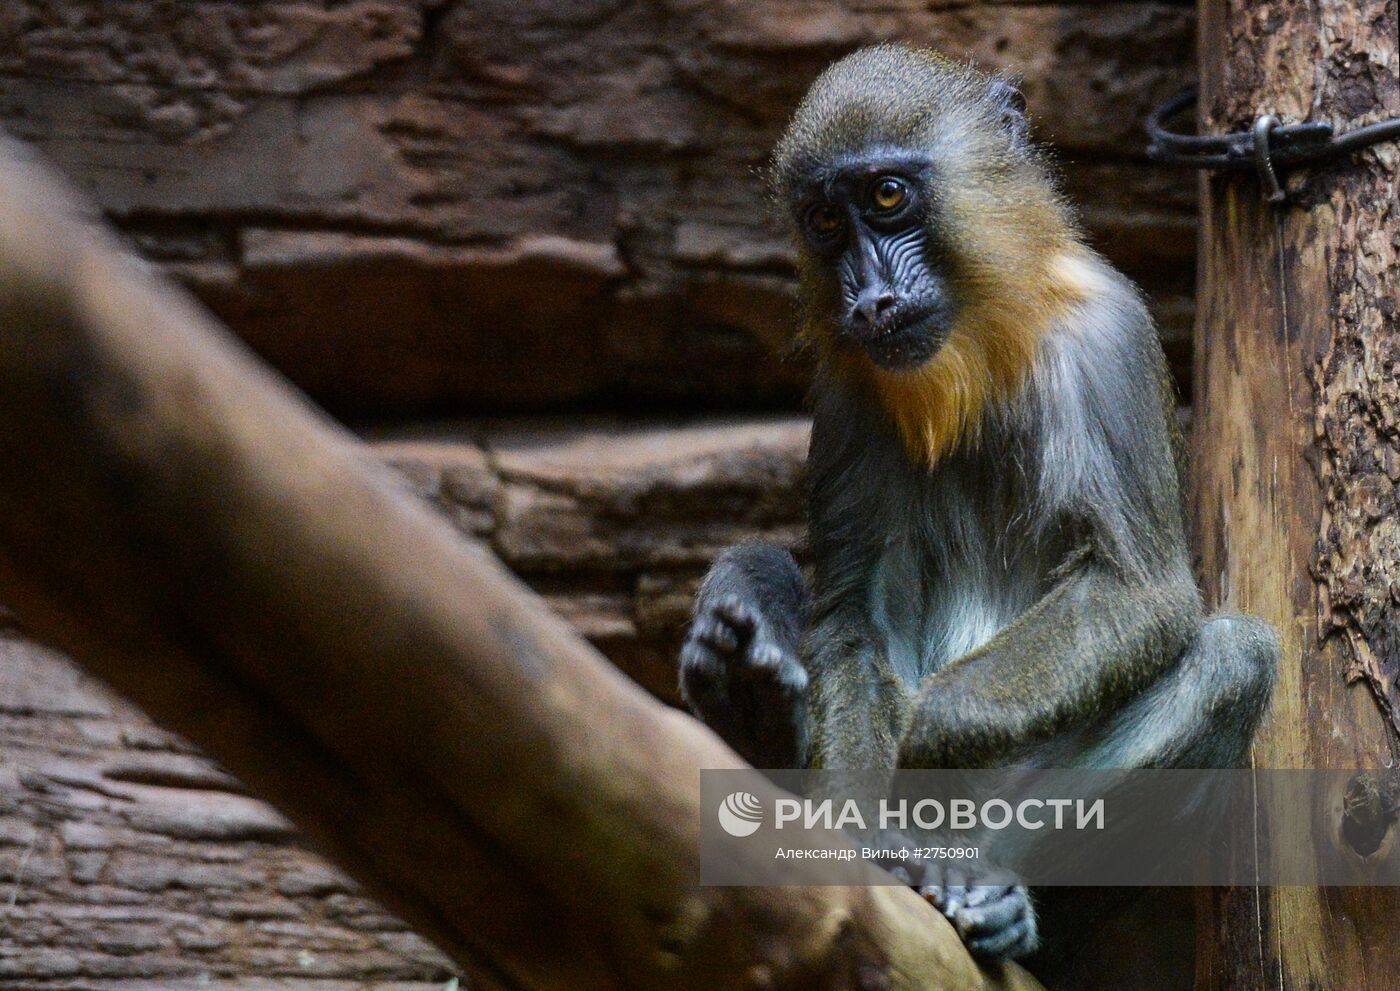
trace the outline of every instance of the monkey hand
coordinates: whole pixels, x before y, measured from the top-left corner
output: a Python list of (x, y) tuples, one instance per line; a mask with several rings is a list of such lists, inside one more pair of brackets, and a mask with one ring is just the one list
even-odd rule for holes
[(803, 761), (807, 673), (793, 653), (779, 642), (765, 616), (737, 594), (723, 594), (709, 601), (702, 600), (680, 654), (680, 691), (694, 712), (750, 762), (765, 768), (797, 767)]
[(997, 961), (1024, 957), (1038, 947), (1036, 916), (1027, 888), (1011, 873), (972, 860), (953, 860), (926, 861), (917, 888), (920, 894), (938, 909), (953, 923), (969, 952), (982, 960)]

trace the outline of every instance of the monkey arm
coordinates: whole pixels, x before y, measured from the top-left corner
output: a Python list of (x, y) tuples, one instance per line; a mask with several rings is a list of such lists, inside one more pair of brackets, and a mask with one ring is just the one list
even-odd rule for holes
[(1050, 592), (989, 642), (924, 679), (914, 699), (908, 725), (900, 744), (899, 767), (962, 767), (995, 765), (1067, 731), (1083, 729), (1112, 713), (1176, 663), (1202, 621), (1198, 594), (1187, 576), (1172, 569), (1160, 582), (1127, 578), (1091, 555), (1065, 573)]
[(908, 722), (911, 698), (909, 691), (891, 669), (879, 640), (869, 633), (865, 619), (843, 608), (819, 616), (810, 628), (803, 643), (803, 660), (809, 674), (808, 717), (810, 735), (809, 766), (816, 768), (867, 769), (895, 767), (900, 739)]

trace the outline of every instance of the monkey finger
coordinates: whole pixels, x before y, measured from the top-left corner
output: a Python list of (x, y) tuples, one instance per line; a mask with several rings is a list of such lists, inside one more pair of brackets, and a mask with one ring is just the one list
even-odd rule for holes
[(937, 860), (920, 861), (922, 877), (918, 893), (941, 911), (946, 903), (949, 884), (949, 869), (945, 862)]
[(966, 872), (960, 866), (949, 865), (944, 870), (942, 910), (950, 919), (965, 905), (968, 896), (967, 877)]
[(683, 680), (690, 679), (698, 685), (711, 683), (720, 674), (721, 660), (708, 645), (696, 639), (688, 639), (681, 647), (679, 658), (679, 666)]
[(714, 614), (730, 627), (733, 633), (739, 641), (745, 641), (754, 634), (758, 625), (758, 615), (741, 597), (731, 594), (721, 598), (714, 606)]
[(916, 889), (923, 883), (924, 873), (920, 862), (899, 856), (897, 852), (911, 846), (911, 841), (903, 834), (896, 830), (881, 829), (875, 832), (867, 841), (867, 846), (881, 855), (871, 857), (873, 862), (905, 884)]
[(795, 697), (804, 693), (808, 684), (808, 676), (806, 670), (791, 654), (775, 644), (766, 641), (755, 644), (750, 650), (749, 659), (751, 673), (770, 683), (786, 697)]
[(1028, 898), (1019, 891), (980, 908), (964, 909), (954, 921), (959, 933), (971, 953), (985, 959), (1004, 959), (1021, 956), (1034, 950), (1037, 943), (1035, 920)]
[(973, 907), (965, 906), (958, 911), (954, 920), (955, 925), (965, 941), (998, 933), (1019, 921), (1025, 916), (1028, 906), (1026, 899), (1013, 896), (1004, 896), (985, 904)]
[(975, 908), (1004, 898), (1015, 889), (1013, 884), (993, 884), (981, 883), (982, 879), (978, 879), (980, 883), (967, 889), (967, 896), (964, 904), (966, 908)]
[(887, 869), (889, 874), (902, 884), (908, 886), (912, 886), (913, 881), (907, 868), (903, 864), (898, 864)]
[(968, 889), (964, 885), (947, 883), (946, 879), (942, 885), (929, 885), (921, 888), (921, 894), (947, 917), (951, 919), (962, 909), (966, 901)]
[(692, 710), (706, 718), (716, 713), (723, 700), (720, 676), (720, 666), (713, 652), (707, 647), (692, 640), (682, 646), (679, 661), (679, 686), (682, 697)]
[(809, 677), (805, 668), (794, 661), (790, 660), (779, 669), (778, 680), (780, 686), (789, 696), (799, 696), (805, 693), (809, 682)]
[(788, 665), (790, 659), (786, 652), (776, 644), (766, 641), (759, 641), (754, 644), (749, 652), (749, 662), (752, 667), (760, 671), (777, 675)]
[(965, 944), (972, 955), (985, 961), (996, 961), (1020, 958), (1034, 952), (1038, 945), (1038, 938), (1034, 928), (1027, 920), (1021, 920), (998, 932), (965, 941)]
[(967, 895), (967, 889), (960, 885), (944, 885), (941, 910), (948, 918), (953, 919), (962, 909), (965, 903)]
[(957, 913), (953, 921), (965, 942), (991, 938), (1023, 922), (1033, 914), (1028, 895), (1022, 887), (982, 889), (996, 893), (975, 904), (965, 904)]
[(739, 649), (739, 637), (729, 623), (717, 615), (712, 613), (699, 615), (692, 626), (692, 637), (716, 651), (726, 654), (732, 654)]

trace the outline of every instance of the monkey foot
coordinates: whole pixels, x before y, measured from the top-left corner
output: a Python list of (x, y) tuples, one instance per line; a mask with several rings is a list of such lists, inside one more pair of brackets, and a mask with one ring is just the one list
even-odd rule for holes
[(797, 764), (801, 747), (799, 728), (808, 680), (807, 673), (792, 652), (785, 649), (772, 637), (767, 622), (752, 606), (736, 595), (723, 595), (712, 602), (701, 604), (680, 654), (680, 684), (683, 697), (696, 713), (748, 759), (768, 767), (789, 767)]
[[(965, 860), (937, 861), (893, 856), (889, 858), (876, 858), (874, 862), (903, 883), (913, 888), (953, 923), (969, 952), (983, 961), (992, 962), (1023, 957), (1037, 949), (1038, 939), (1035, 912), (1026, 888), (1011, 872)], [(911, 850), (920, 844), (898, 830), (880, 830), (874, 836), (872, 845), (881, 850)]]
[(764, 621), (755, 610), (736, 595), (726, 595), (697, 615), (681, 654), (683, 685), (699, 698), (735, 679), (767, 684), (774, 693), (783, 696), (799, 695), (806, 686), (807, 676), (800, 663), (769, 636)]
[(999, 872), (972, 880), (959, 873), (955, 867), (943, 871), (942, 883), (922, 884), (918, 892), (945, 915), (954, 925), (967, 948), (974, 956), (987, 961), (997, 961), (1022, 957), (1034, 951), (1038, 944), (1036, 917), (1027, 888)]

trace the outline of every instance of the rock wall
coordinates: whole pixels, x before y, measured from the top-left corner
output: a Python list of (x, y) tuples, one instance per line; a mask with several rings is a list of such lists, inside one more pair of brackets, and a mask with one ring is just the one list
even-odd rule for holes
[(692, 422), (595, 420), (504, 422), (405, 432), (375, 442), (383, 457), (403, 470), (424, 497), (434, 500), (463, 530), (481, 540), (626, 673), (665, 700), (678, 702), (674, 661), (700, 578), (718, 551), (740, 540), (762, 535), (802, 551), (807, 420), (797, 416), (772, 416), (754, 419), (710, 419)]
[(17, 638), (13, 629), (0, 634), (0, 988), (49, 989), (336, 991), (349, 986), (418, 991), (445, 983), (452, 970), (436, 951), (365, 897), (346, 878), (300, 848), (289, 824), (187, 744), (154, 726), (65, 659)]
[(571, 409), (796, 407), (803, 369), (782, 359), (791, 318), (791, 256), (756, 173), (802, 91), (823, 65), (850, 48), (889, 38), (929, 45), (1023, 77), (1038, 136), (1054, 144), (1092, 241), (1148, 290), (1178, 372), (1187, 375), (1194, 246), (1194, 178), (1145, 165), (1140, 122), (1150, 107), (1188, 82), (1194, 62), (1192, 5), (1161, 0), (1104, 3), (815, 0), (478, 0), (474, 1), (288, 0), (134, 3), (127, 0), (13, 0), (0, 11), (0, 124), (38, 146), (91, 193), (144, 251), (178, 274), (260, 351), (333, 411), (362, 420), (416, 414)]

